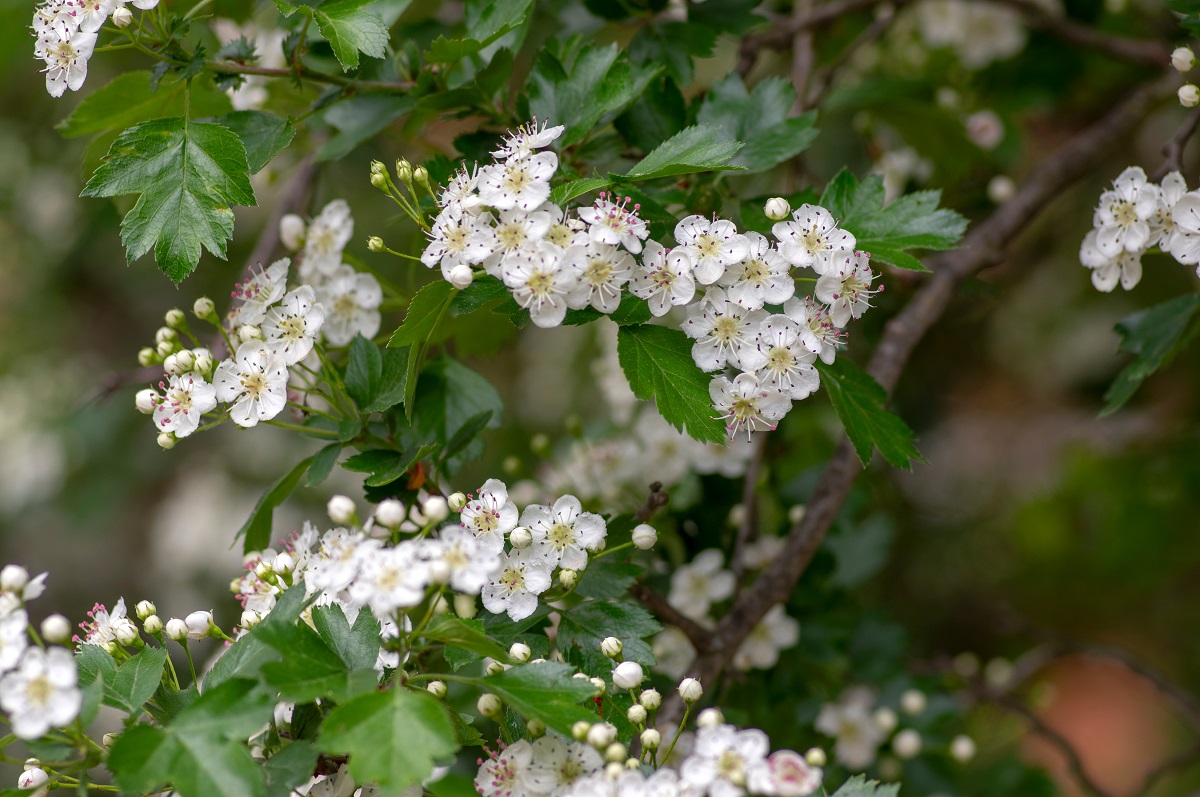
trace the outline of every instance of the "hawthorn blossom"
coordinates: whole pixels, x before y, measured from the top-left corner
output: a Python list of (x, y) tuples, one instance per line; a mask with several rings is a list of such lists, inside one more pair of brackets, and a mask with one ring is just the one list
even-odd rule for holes
[(822, 207), (809, 204), (805, 204), (793, 211), (791, 221), (777, 222), (771, 230), (780, 243), (779, 253), (787, 261), (795, 266), (812, 268), (818, 275), (824, 274), (835, 257), (853, 252), (856, 242), (854, 235), (837, 227), (837, 222), (829, 211)]
[(26, 631), (28, 623), (28, 617), (26, 611), (22, 609), (17, 609), (0, 616), (0, 674), (15, 667), (24, 651), (28, 646), (28, 637)]
[(1159, 201), (1151, 221), (1151, 244), (1159, 247), (1164, 251), (1169, 252), (1173, 241), (1177, 236), (1176, 226), (1173, 217), (1173, 210), (1180, 199), (1187, 194), (1186, 181), (1180, 172), (1174, 171), (1164, 177), (1160, 183)]
[(545, 240), (565, 250), (573, 246), (586, 246), (590, 240), (587, 230), (587, 226), (580, 219), (569, 216), (566, 211), (553, 203), (547, 202), (539, 212), (547, 212), (553, 221), (544, 236)]
[(239, 347), (234, 358), (224, 360), (216, 369), (213, 382), (217, 400), (230, 405), (230, 417), (240, 427), (251, 427), (263, 420), (270, 420), (279, 414), (286, 405), (288, 371), (284, 359), (262, 340), (250, 340)]
[(582, 778), (600, 769), (604, 763), (600, 754), (586, 742), (569, 742), (556, 736), (546, 735), (533, 742), (533, 762), (531, 776), (536, 783), (539, 791), (552, 797), (562, 797), (570, 792), (573, 785)]
[[(1186, 265), (1197, 265), (1200, 261), (1200, 191), (1190, 191), (1177, 199), (1171, 210), (1171, 218), (1173, 225), (1173, 231), (1167, 243), (1169, 253), (1179, 262)], [(1085, 237), (1085, 247), (1089, 246), (1093, 249), (1099, 250), (1094, 239), (1090, 245)], [(1095, 256), (1090, 257), (1095, 260)]]
[(386, 617), (399, 608), (408, 608), (418, 605), (425, 598), (425, 588), (429, 582), (429, 566), (416, 558), (411, 545), (403, 543), (394, 547), (376, 550), (369, 556), (361, 557), (357, 574), (349, 588), (350, 596), (356, 603), (369, 606), (376, 617)]
[(320, 332), (325, 320), (324, 308), (317, 302), (314, 289), (308, 285), (302, 285), (285, 295), (279, 304), (268, 311), (261, 328), (266, 341), (288, 366), (293, 365), (307, 357), (313, 348), (315, 336)]
[(748, 772), (747, 786), (752, 793), (766, 797), (805, 797), (816, 792), (820, 788), (823, 775), (821, 768), (810, 766), (803, 755), (791, 750), (778, 750), (767, 757), (765, 761), (753, 765)]
[(761, 323), (768, 317), (763, 310), (750, 310), (728, 298), (726, 292), (720, 288), (710, 288), (701, 301), (688, 306), (688, 316), (681, 327), (686, 335), (696, 341), (692, 349), (693, 359), (702, 370), (708, 372), (722, 370), (726, 365), (750, 371), (757, 370), (766, 361), (754, 347)]
[(534, 773), (533, 760), (533, 747), (527, 740), (522, 739), (507, 747), (499, 754), (489, 751), (489, 758), (483, 761), (474, 781), (475, 788), (482, 797), (515, 797), (536, 792), (530, 780)]
[(517, 257), (505, 265), (504, 282), (512, 290), (514, 299), (518, 305), (529, 310), (531, 319), (536, 326), (546, 328), (561, 325), (568, 308), (567, 298), (577, 283), (576, 273), (564, 264), (562, 252), (551, 245), (545, 244)]
[(81, 623), (80, 628), (85, 632), (85, 636), (80, 643), (104, 647), (117, 640), (120, 635), (131, 631), (136, 635), (136, 629), (127, 615), (127, 608), (123, 596), (118, 601), (110, 613), (103, 604), (96, 603), (92, 610), (88, 612), (89, 622)]
[(548, 127), (548, 121), (543, 121), (539, 128), (538, 121), (535, 116), (530, 123), (525, 124), (510, 132), (501, 148), (492, 152), (493, 157), (510, 162), (517, 161), (530, 156), (535, 151), (548, 146), (561, 135), (565, 128), (561, 125)]
[[(536, 248), (555, 222), (550, 212), (541, 210), (530, 213), (514, 210), (499, 211), (499, 218), (494, 221), (494, 226), (481, 225), (488, 253), (482, 262), (486, 272), (502, 280), (509, 265)], [(491, 214), (486, 214), (483, 219), (492, 223)]]
[(231, 328), (244, 324), (253, 325), (259, 324), (266, 316), (267, 308), (279, 300), (284, 295), (291, 259), (286, 257), (276, 261), (264, 270), (260, 268), (243, 282), (236, 285), (231, 293), (236, 305), (230, 313), (229, 324)]
[(874, 761), (877, 750), (885, 736), (874, 720), (872, 708), (875, 698), (874, 692), (866, 687), (852, 687), (843, 692), (836, 703), (824, 704), (815, 722), (815, 729), (828, 736), (836, 737), (835, 755), (838, 762), (853, 770), (863, 770)]
[(551, 587), (552, 564), (530, 548), (503, 553), (499, 574), (482, 589), (481, 596), (485, 608), (494, 614), (506, 613), (514, 622), (532, 615), (537, 607), (537, 596)]
[(153, 419), (156, 426), (160, 431), (173, 433), (178, 438), (188, 437), (198, 428), (202, 415), (214, 409), (217, 403), (215, 388), (199, 374), (193, 371), (180, 375), (169, 376), (166, 383), (160, 382), (159, 386), (163, 393), (153, 410)]
[(632, 255), (616, 246), (589, 241), (582, 245), (574, 245), (566, 249), (563, 256), (566, 267), (574, 273), (575, 283), (567, 297), (567, 305), (575, 310), (590, 306), (608, 315), (616, 310), (622, 298), (622, 288), (631, 278), (635, 263)]
[(375, 556), (381, 546), (380, 541), (365, 537), (364, 533), (337, 528), (324, 533), (318, 551), (304, 572), (304, 581), (309, 594), (323, 592), (335, 594), (351, 585), (357, 576), (362, 562)]
[[(452, 526), (440, 530), (434, 560), (444, 563), (449, 571), (449, 584), (458, 593), (475, 595), (480, 593), (482, 589), (496, 574), (500, 565), (496, 552), (487, 550), (485, 544), (466, 528)], [(496, 538), (503, 544), (501, 536)]]
[(783, 313), (799, 325), (801, 339), (805, 347), (817, 353), (821, 360), (827, 364), (832, 364), (835, 359), (837, 346), (841, 345), (841, 337), (844, 333), (835, 326), (830, 316), (829, 308), (816, 302), (811, 296), (803, 299), (794, 298), (787, 301), (783, 307)]
[(446, 185), (439, 197), (439, 204), (444, 209), (455, 208), (466, 214), (478, 214), (482, 204), (477, 192), (478, 180), (478, 167), (469, 171), (463, 165), (454, 175)]
[[(619, 200), (613, 195), (601, 191), (594, 205), (589, 207), (582, 207), (577, 210), (580, 219), (589, 225), (588, 233), (591, 240), (600, 243), (623, 246), (632, 254), (639, 254), (648, 235), (646, 223), (637, 214), (640, 208), (639, 204), (630, 205), (632, 199), (628, 196)], [(612, 196), (613, 200), (606, 198)]]
[[(1141, 254), (1118, 250), (1114, 256), (1106, 256), (1098, 244), (1098, 231), (1093, 229), (1085, 237), (1080, 249), (1080, 260), (1083, 265), (1091, 270), (1091, 279), (1095, 288), (1103, 292), (1111, 292), (1119, 282), (1124, 290), (1130, 290), (1137, 285), (1142, 276)], [(1196, 249), (1198, 261), (1200, 259), (1200, 244)], [(1176, 255), (1177, 259), (1183, 260)]]
[(666, 314), (671, 306), (688, 304), (695, 295), (695, 283), (692, 273), (692, 259), (684, 250), (667, 250), (655, 241), (651, 241), (647, 244), (641, 261), (635, 270), (629, 289), (634, 295), (646, 300), (653, 315), (657, 317)]
[(51, 647), (45, 650), (31, 646), (25, 650), (17, 667), (0, 678), (0, 706), (7, 714), (13, 733), (19, 738), (29, 740), (40, 738), (51, 729), (68, 725), (79, 715), (83, 697), (77, 686), (77, 673), (75, 661), (70, 651), (60, 647)]
[(46, 86), (47, 91), (53, 98), (61, 97), (68, 88), (73, 91), (78, 91), (86, 80), (88, 64), (97, 40), (97, 33), (79, 30), (61, 38), (52, 32), (40, 38), (35, 46), (35, 57), (45, 60)]
[(595, 513), (583, 512), (579, 499), (572, 495), (563, 495), (552, 506), (536, 505), (528, 506), (521, 515), (519, 524), (529, 529), (534, 539), (532, 551), (551, 564), (578, 571), (585, 568), (588, 560), (587, 551), (596, 551), (602, 547), (607, 534), (605, 520)]
[(315, 282), (321, 277), (333, 277), (342, 265), (342, 253), (353, 235), (354, 223), (348, 203), (342, 199), (336, 199), (327, 204), (308, 227), (301, 257), (301, 278), (309, 282)]
[(1159, 206), (1159, 187), (1148, 181), (1145, 172), (1139, 167), (1129, 167), (1116, 178), (1112, 189), (1103, 193), (1094, 214), (1093, 225), (1097, 230), (1096, 246), (1105, 256), (1114, 257), (1121, 252), (1140, 253), (1151, 244), (1151, 222)]
[(745, 236), (748, 246), (745, 256), (737, 262), (729, 265), (716, 284), (726, 288), (729, 299), (751, 310), (761, 309), (764, 304), (782, 304), (792, 298), (795, 292), (796, 284), (790, 273), (791, 266), (765, 236), (755, 232), (747, 232)]
[(509, 499), (506, 485), (498, 479), (489, 479), (480, 488), (477, 496), (466, 504), (460, 514), (460, 524), (472, 533), (479, 542), (483, 550), (497, 556), (503, 550), (506, 536), (518, 523), (519, 514), (515, 504)]
[(794, 400), (801, 400), (807, 397), (819, 387), (819, 374), (813, 364), (816, 358), (816, 352), (806, 346), (802, 333), (802, 327), (786, 315), (770, 315), (762, 321), (753, 345), (757, 356), (757, 375), (762, 385), (779, 390)]
[(697, 619), (707, 615), (712, 605), (731, 597), (736, 584), (736, 578), (731, 571), (724, 569), (724, 556), (720, 550), (712, 548), (699, 552), (691, 561), (677, 568), (671, 577), (671, 585), (667, 600), (669, 604), (690, 618)]
[(482, 203), (497, 210), (519, 209), (527, 212), (535, 210), (550, 197), (550, 181), (558, 168), (558, 155), (553, 152), (543, 152), (528, 157), (485, 166), (480, 170), (478, 192)]
[(421, 262), (429, 268), (440, 265), (443, 278), (449, 280), (450, 271), (457, 265), (475, 265), (481, 263), (493, 253), (494, 236), (485, 221), (491, 217), (469, 214), (458, 204), (451, 204), (442, 210), (429, 233), (430, 242), (421, 255)]
[(72, 0), (75, 10), (75, 14), (80, 30), (86, 33), (97, 33), (115, 9), (118, 3), (113, 0)]
[[(69, 40), (78, 27), (73, 7), (65, 0), (49, 0), (35, 9), (31, 28), (41, 44), (42, 40), (49, 41)], [(35, 57), (43, 57), (36, 53), (37, 46), (35, 46)]]
[(745, 430), (748, 434), (755, 431), (774, 429), (776, 424), (791, 409), (791, 401), (782, 391), (762, 385), (755, 374), (743, 373), (731, 381), (722, 375), (711, 380), (709, 387), (710, 397), (720, 417), (726, 421), (727, 430), (731, 433)]
[(778, 663), (780, 651), (793, 647), (798, 643), (800, 631), (799, 624), (795, 619), (788, 616), (783, 604), (776, 604), (769, 609), (738, 649), (733, 660), (734, 666), (740, 670), (759, 669), (771, 669)]
[(694, 263), (693, 272), (696, 281), (703, 285), (712, 284), (722, 277), (727, 267), (742, 260), (749, 252), (749, 242), (746, 236), (739, 234), (734, 224), (730, 221), (717, 219), (709, 220), (699, 215), (691, 215), (681, 220), (675, 227), (674, 236), (681, 249), (690, 255)]
[(852, 253), (840, 253), (818, 280), (814, 290), (815, 297), (829, 306), (830, 317), (836, 327), (842, 328), (853, 318), (859, 318), (870, 306), (870, 298), (883, 288), (871, 290), (870, 285), (876, 276), (871, 270), (869, 264), (870, 255), (865, 252), (857, 251)]
[(346, 346), (359, 334), (368, 339), (373, 338), (379, 331), (381, 320), (379, 309), (383, 299), (382, 290), (379, 283), (372, 274), (355, 271), (350, 265), (342, 265), (334, 271), (327, 282), (318, 289), (317, 297), (325, 312), (325, 317), (322, 332), (327, 342), (334, 347)]
[(698, 790), (705, 791), (711, 797), (740, 797), (746, 793), (745, 788), (750, 771), (764, 762), (769, 750), (769, 739), (763, 731), (756, 729), (738, 730), (731, 725), (712, 726), (698, 729), (692, 754), (681, 763), (679, 770), (681, 778)]

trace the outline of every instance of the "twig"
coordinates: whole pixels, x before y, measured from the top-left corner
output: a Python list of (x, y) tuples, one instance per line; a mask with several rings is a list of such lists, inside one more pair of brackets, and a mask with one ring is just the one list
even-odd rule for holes
[(1187, 116), (1174, 135), (1164, 146), (1162, 152), (1165, 158), (1164, 162), (1151, 176), (1152, 181), (1157, 182), (1174, 170), (1182, 172), (1184, 168), (1183, 157), (1187, 144), (1200, 125), (1200, 106), (1196, 106)]
[(1034, 27), (1040, 28), (1067, 42), (1103, 53), (1117, 59), (1149, 67), (1157, 70), (1168, 64), (1171, 51), (1167, 44), (1161, 41), (1118, 36), (1104, 33), (1064, 15), (1053, 13), (1037, 0), (988, 0), (994, 3), (1012, 8), (1021, 13), (1027, 23)]
[(634, 517), (638, 522), (643, 523), (647, 521), (661, 508), (667, 505), (669, 501), (669, 495), (663, 489), (663, 483), (656, 481), (649, 486), (650, 492), (643, 506), (636, 512)]
[(296, 69), (274, 68), (243, 64), (232, 61), (212, 61), (207, 66), (213, 71), (222, 74), (241, 74), (280, 78), (299, 78), (317, 82), (343, 86), (358, 93), (406, 93), (416, 85), (413, 81), (370, 81), (313, 71), (298, 64)]
[(639, 581), (629, 588), (629, 594), (641, 603), (663, 621), (679, 628), (688, 638), (697, 651), (705, 651), (709, 649), (711, 630), (700, 625), (671, 606), (661, 594)]
[[(791, 77), (796, 97), (791, 113), (800, 114), (805, 110), (810, 79), (815, 63), (815, 56), (812, 33), (810, 27), (800, 27), (792, 37), (792, 64)], [(812, 12), (813, 0), (797, 0), (794, 10), (794, 17), (804, 18)]]
[(743, 483), (742, 499), (743, 515), (739, 528), (732, 557), (732, 567), (739, 589), (744, 582), (745, 570), (745, 548), (757, 537), (759, 514), (757, 495), (757, 487), (766, 452), (767, 434), (761, 434), (755, 442), (755, 450), (748, 464)]
[(840, 52), (833, 62), (819, 73), (808, 95), (807, 107), (816, 107), (830, 87), (837, 71), (841, 69), (859, 49), (879, 39), (891, 26), (896, 18), (895, 6), (887, 5), (881, 7), (879, 13), (870, 25), (866, 28), (848, 45)]

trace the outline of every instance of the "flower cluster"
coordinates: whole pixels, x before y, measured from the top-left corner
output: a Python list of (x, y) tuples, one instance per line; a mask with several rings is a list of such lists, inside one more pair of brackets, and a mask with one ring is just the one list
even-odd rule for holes
[(1080, 252), (1081, 263), (1092, 271), (1092, 282), (1099, 291), (1110, 292), (1119, 284), (1127, 291), (1136, 286), (1142, 275), (1142, 256), (1152, 250), (1168, 253), (1181, 264), (1195, 266), (1200, 275), (1200, 190), (1188, 191), (1185, 180), (1179, 172), (1168, 173), (1158, 184), (1149, 181), (1141, 167), (1126, 168), (1115, 180), (1112, 188), (1101, 195), (1093, 216), (1093, 228), (1084, 238)]
[(53, 97), (61, 97), (68, 88), (77, 92), (86, 80), (88, 64), (96, 43), (99, 30), (110, 17), (117, 26), (124, 27), (130, 23), (133, 14), (125, 7), (128, 1), (137, 9), (147, 10), (155, 7), (160, 0), (47, 0), (35, 9), (32, 26), (36, 40), (34, 55), (45, 62), (47, 92)]

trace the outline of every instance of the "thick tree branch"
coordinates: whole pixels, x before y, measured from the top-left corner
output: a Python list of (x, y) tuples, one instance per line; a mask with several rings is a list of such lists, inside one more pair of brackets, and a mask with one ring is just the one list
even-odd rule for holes
[(663, 621), (679, 628), (688, 638), (697, 651), (708, 651), (712, 631), (702, 626), (673, 607), (661, 594), (639, 581), (629, 588), (629, 594), (641, 603)]
[(1151, 175), (1151, 179), (1156, 182), (1160, 181), (1168, 174), (1173, 171), (1184, 171), (1183, 157), (1187, 143), (1195, 133), (1200, 122), (1200, 105), (1190, 112), (1171, 139), (1164, 146), (1162, 152), (1165, 159), (1162, 165)]

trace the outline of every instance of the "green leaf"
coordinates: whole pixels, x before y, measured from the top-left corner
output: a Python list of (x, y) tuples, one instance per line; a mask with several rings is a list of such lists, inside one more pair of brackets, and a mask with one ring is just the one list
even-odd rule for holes
[(735, 72), (714, 84), (697, 115), (698, 123), (720, 126), (726, 139), (745, 142), (745, 146), (731, 162), (751, 172), (766, 171), (802, 152), (816, 138), (815, 111), (788, 118), (788, 114), (795, 102), (795, 90), (790, 82), (780, 77), (769, 77), (759, 82), (752, 92), (748, 92), (739, 75)]
[(516, 666), (496, 675), (485, 677), (479, 682), (485, 690), (496, 694), (503, 702), (526, 718), (540, 720), (549, 728), (569, 736), (573, 724), (579, 720), (594, 722), (597, 715), (578, 704), (593, 697), (596, 689), (586, 680), (572, 678), (575, 668), (567, 664), (546, 661)]
[(557, 637), (559, 648), (566, 655), (571, 647), (578, 648), (578, 653), (569, 659), (582, 663), (586, 671), (593, 675), (605, 677), (611, 673), (613, 663), (600, 652), (600, 644), (605, 637), (616, 636), (624, 644), (623, 657), (650, 666), (656, 661), (650, 647), (643, 639), (661, 631), (662, 627), (644, 607), (630, 602), (591, 600), (580, 604), (562, 613)]
[(105, 683), (116, 672), (117, 666), (114, 658), (100, 646), (96, 645), (84, 644), (79, 649), (75, 656), (78, 673), (78, 683), (82, 686), (87, 685), (98, 679)]
[[(448, 444), (465, 425), (482, 412), (493, 412), (487, 428), (499, 427), (503, 405), (498, 393), (488, 380), (461, 363), (443, 355), (431, 361), (421, 373), (414, 400), (413, 425), (429, 441), (443, 445)], [(481, 443), (476, 442), (469, 445), (458, 457), (470, 459), (483, 449)]]
[(235, 538), (244, 537), (244, 553), (259, 551), (269, 546), (272, 529), (273, 510), (291, 495), (307, 472), (314, 457), (310, 456), (301, 461), (293, 469), (278, 480), (259, 500), (250, 516), (239, 530)]
[(851, 588), (858, 586), (875, 574), (887, 563), (896, 529), (885, 515), (876, 515), (852, 527), (843, 529), (827, 537), (825, 544), (836, 558), (837, 567), (830, 579), (830, 583), (838, 587)]
[[(256, 630), (261, 641), (282, 655), (281, 660), (265, 663), (262, 668), (265, 682), (287, 700), (302, 704), (320, 698), (329, 698), (346, 690), (350, 671), (345, 662), (305, 623), (274, 625)], [(372, 688), (378, 680), (372, 677)]]
[(650, 321), (652, 317), (648, 304), (643, 300), (631, 294), (627, 294), (622, 297), (620, 304), (613, 313), (606, 315), (591, 307), (587, 307), (577, 310), (568, 310), (563, 322), (564, 325), (581, 325), (593, 322), (602, 318), (608, 318), (620, 325), (639, 325)]
[(898, 797), (900, 785), (895, 783), (882, 785), (877, 781), (867, 780), (864, 775), (859, 774), (849, 779), (831, 797)]
[(874, 446), (893, 467), (910, 470), (912, 461), (926, 462), (913, 444), (916, 436), (903, 420), (885, 408), (888, 398), (885, 390), (871, 376), (843, 358), (839, 358), (831, 366), (819, 361), (816, 364), (821, 375), (821, 381), (863, 465), (869, 464)]
[(372, 474), (365, 481), (366, 486), (377, 487), (390, 484), (406, 474), (417, 462), (426, 457), (438, 448), (434, 443), (421, 446), (414, 451), (407, 453), (386, 449), (370, 449), (346, 460), (341, 466), (348, 470)]
[(342, 449), (342, 444), (338, 442), (332, 442), (320, 449), (313, 457), (304, 480), (306, 486), (313, 487), (320, 485), (330, 474)]
[(427, 694), (395, 686), (385, 691), (361, 695), (335, 708), (325, 720), (318, 743), (323, 752), (349, 755), (349, 771), (356, 781), (377, 783), (387, 793), (396, 793), (426, 778), (432, 771), (436, 761), (452, 754), (458, 749), (456, 732), (445, 706)]
[(404, 322), (393, 334), (388, 344), (389, 347), (394, 347), (418, 344), (427, 342), (457, 293), (456, 289), (449, 283), (440, 279), (426, 285), (420, 289), (410, 302)]
[[(682, 130), (687, 124), (687, 114), (686, 103), (675, 79), (669, 75), (663, 75), (649, 84), (644, 92), (619, 116), (614, 121), (614, 126), (624, 139), (639, 150), (649, 152)], [(656, 59), (650, 63), (661, 63), (661, 59)]]
[[(64, 137), (71, 138), (110, 131), (120, 131), (149, 119), (182, 114), (184, 110), (184, 82), (175, 82), (153, 88), (153, 74), (148, 70), (137, 70), (123, 73), (84, 99), (67, 118), (58, 123), (56, 127)], [(193, 113), (199, 115), (218, 114), (229, 107), (225, 95), (199, 91), (193, 85), (191, 101)]]
[(481, 51), (504, 35), (519, 27), (526, 19), (532, 0), (490, 0), (486, 3), (467, 3), (467, 37), (459, 39), (451, 39), (440, 35), (422, 55), (426, 62), (452, 64)]
[(481, 623), (463, 621), (451, 615), (437, 615), (422, 633), (424, 637), (461, 648), (483, 656), (487, 656), (503, 663), (511, 662), (507, 651), (507, 647), (492, 639), (483, 632)]
[(305, 602), (304, 588), (285, 590), (278, 598), (275, 606), (258, 626), (234, 642), (205, 675), (203, 681), (205, 691), (210, 690), (233, 678), (258, 678), (264, 664), (279, 660), (282, 656), (263, 641), (261, 635), (269, 632), (272, 627), (293, 624), (299, 616)]
[(122, 238), (130, 264), (153, 248), (157, 265), (177, 284), (197, 267), (203, 248), (222, 259), (226, 258), (226, 241), (232, 236), (234, 219), (231, 206), (257, 204), (250, 182), (246, 150), (236, 134), (221, 124), (190, 122), (184, 117), (148, 121), (127, 130), (116, 139), (105, 159), (84, 188), (83, 195), (105, 197), (136, 193), (142, 195), (121, 224)]
[(709, 377), (696, 366), (691, 354), (692, 342), (682, 331), (660, 326), (637, 325), (620, 327), (618, 334), (618, 359), (635, 395), (642, 400), (655, 400), (659, 413), (671, 424), (699, 441), (721, 444), (725, 443), (725, 427), (715, 415), (708, 392)]
[(216, 120), (221, 124), (231, 129), (241, 140), (245, 148), (250, 173), (258, 173), (281, 150), (290, 144), (295, 135), (296, 129), (289, 121), (267, 112), (244, 110), (230, 113)]
[(612, 181), (607, 178), (592, 177), (579, 179), (557, 186), (551, 191), (550, 202), (560, 206), (582, 195), (603, 189), (611, 185)]
[(142, 793), (154, 791), (157, 787), (167, 783), (171, 775), (172, 762), (178, 753), (178, 746), (172, 736), (157, 727), (146, 724), (136, 724), (122, 733), (109, 752), (106, 764), (119, 788), (125, 793)]
[(351, 341), (344, 382), (348, 393), (360, 408), (368, 404), (373, 398), (381, 380), (382, 372), (382, 354), (375, 344), (359, 334)]
[(329, 43), (335, 55), (345, 71), (359, 67), (359, 52), (374, 58), (386, 57), (389, 38), (388, 29), (378, 15), (364, 9), (372, 0), (334, 0), (324, 3), (314, 11), (313, 16), (321, 33)]
[(161, 648), (146, 646), (138, 653), (120, 666), (106, 685), (104, 702), (135, 717), (141, 713), (142, 708), (158, 689), (167, 659), (167, 652)]
[[(575, 593), (581, 596), (600, 599), (605, 598), (618, 598), (625, 594), (637, 578), (644, 573), (644, 568), (637, 564), (622, 562), (615, 556), (608, 556), (590, 561), (580, 578)], [(609, 540), (613, 539), (613, 526), (609, 525)]]
[(308, 741), (293, 741), (270, 757), (263, 766), (266, 777), (266, 797), (291, 797), (295, 788), (307, 783), (312, 777), (318, 756), (317, 748)]
[(407, 348), (387, 348), (382, 353), (382, 364), (377, 387), (370, 401), (361, 411), (368, 413), (383, 412), (403, 401), (407, 384), (407, 368), (409, 353)]
[(471, 285), (456, 294), (451, 301), (450, 308), (451, 314), (456, 316), (468, 314), (484, 307), (496, 301), (508, 296), (508, 291), (501, 281), (489, 275), (485, 275), (474, 280)]
[(314, 624), (321, 637), (350, 669), (366, 669), (375, 667), (381, 645), (380, 624), (370, 610), (360, 609), (353, 626), (349, 624), (341, 607), (336, 604), (314, 607), (312, 614)]
[(456, 455), (467, 447), (489, 424), (493, 415), (493, 410), (485, 410), (468, 419), (448, 441), (442, 454), (443, 459), (448, 459)]
[(702, 125), (696, 125), (685, 129), (655, 149), (629, 171), (623, 178), (638, 181), (708, 171), (738, 169), (742, 167), (730, 165), (730, 161), (742, 147), (741, 142), (725, 140), (720, 128)]
[(1136, 354), (1135, 359), (1123, 369), (1105, 394), (1105, 405), (1101, 413), (1102, 417), (1115, 412), (1133, 396), (1144, 380), (1176, 355), (1196, 335), (1197, 327), (1193, 322), (1200, 303), (1200, 294), (1187, 294), (1127, 316), (1115, 326), (1122, 339), (1117, 350)]

